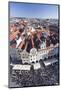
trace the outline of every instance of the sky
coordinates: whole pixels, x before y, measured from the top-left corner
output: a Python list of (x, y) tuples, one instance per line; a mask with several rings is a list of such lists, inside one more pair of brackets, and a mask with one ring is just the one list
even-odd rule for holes
[(33, 18), (51, 18), (58, 19), (58, 5), (53, 5), (43, 4), (39, 4), (25, 3), (21, 3), (11, 2), (9, 3), (10, 13), (10, 17), (20, 17)]

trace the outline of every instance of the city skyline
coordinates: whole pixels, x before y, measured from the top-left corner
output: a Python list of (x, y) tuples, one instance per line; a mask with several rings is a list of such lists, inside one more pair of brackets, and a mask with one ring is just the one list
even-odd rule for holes
[(34, 3), (36, 4), (30, 3), (19, 3), (15, 2), (11, 2), (9, 3), (10, 13), (10, 18), (13, 17), (20, 17), (33, 18), (47, 18), (58, 19), (58, 5), (48, 4), (38, 4)]

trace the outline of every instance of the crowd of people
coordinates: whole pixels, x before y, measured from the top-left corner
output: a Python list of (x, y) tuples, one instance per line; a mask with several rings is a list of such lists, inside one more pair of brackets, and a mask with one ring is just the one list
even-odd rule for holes
[[(14, 85), (17, 87), (25, 87), (34, 86), (38, 86), (51, 85), (58, 85), (59, 83), (59, 76), (58, 63), (56, 63), (54, 64), (42, 69), (34, 70), (32, 66), (30, 70), (31, 71), (15, 71), (13, 75), (12, 71), (10, 77), (11, 75), (11, 82), (16, 84)], [(15, 75), (14, 76), (14, 74), (15, 74)]]

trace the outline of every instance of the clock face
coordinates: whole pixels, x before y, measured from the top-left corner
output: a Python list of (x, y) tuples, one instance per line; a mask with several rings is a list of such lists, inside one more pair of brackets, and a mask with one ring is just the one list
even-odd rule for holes
[(32, 48), (30, 51), (31, 56), (32, 55), (36, 55), (37, 53), (37, 49), (36, 48)]

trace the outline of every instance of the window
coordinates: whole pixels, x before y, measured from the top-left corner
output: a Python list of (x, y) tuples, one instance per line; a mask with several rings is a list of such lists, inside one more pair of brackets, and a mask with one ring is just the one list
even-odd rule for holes
[(35, 62), (38, 63), (38, 61)]
[(43, 45), (41, 48), (43, 49)]
[(43, 52), (44, 51), (40, 52), (43, 53)]
[(34, 64), (36, 62), (33, 61), (32, 63)]

